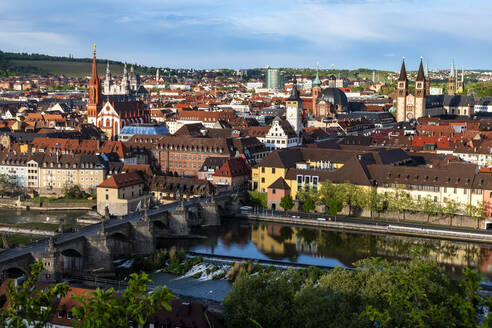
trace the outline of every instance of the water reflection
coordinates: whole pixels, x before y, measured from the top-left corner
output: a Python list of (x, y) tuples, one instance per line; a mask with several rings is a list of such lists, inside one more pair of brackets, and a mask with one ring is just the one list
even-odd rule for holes
[(288, 262), (327, 266), (338, 266), (351, 267), (355, 261), (369, 257), (377, 256), (391, 260), (398, 259), (408, 259), (418, 250), (421, 255), (435, 260), (440, 263), (447, 272), (458, 275), (462, 273), (466, 266), (478, 270), (490, 280), (492, 276), (492, 245), (434, 239), (416, 238), (401, 236), (337, 231), (328, 229), (320, 230), (296, 227), (277, 224), (260, 223), (234, 220), (227, 220), (222, 227), (201, 229), (195, 232), (206, 235), (207, 239), (193, 240), (164, 241), (161, 247), (168, 247), (174, 244), (183, 249), (212, 254), (233, 256), (257, 259), (270, 259)]

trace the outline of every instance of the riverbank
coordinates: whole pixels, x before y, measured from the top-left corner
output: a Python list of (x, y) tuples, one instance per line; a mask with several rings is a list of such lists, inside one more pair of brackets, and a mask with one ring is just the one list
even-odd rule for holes
[(91, 200), (83, 199), (79, 200), (65, 199), (41, 200), (36, 201), (28, 200), (23, 201), (18, 199), (0, 199), (0, 207), (14, 209), (33, 210), (46, 211), (81, 210), (90, 210), (94, 208), (97, 204), (97, 200)]
[(388, 224), (388, 222), (375, 220), (370, 221), (361, 219), (358, 223), (356, 219), (324, 217), (316, 218), (287, 217), (285, 216), (251, 215), (251, 214), (246, 217), (253, 221), (278, 223), (320, 228), (327, 228), (341, 230), (355, 231), (418, 237), (432, 238), (472, 242), (476, 242), (492, 244), (492, 234), (482, 230), (474, 232), (463, 229), (436, 227), (431, 227), (427, 225), (423, 225), (413, 224), (409, 225), (401, 223)]

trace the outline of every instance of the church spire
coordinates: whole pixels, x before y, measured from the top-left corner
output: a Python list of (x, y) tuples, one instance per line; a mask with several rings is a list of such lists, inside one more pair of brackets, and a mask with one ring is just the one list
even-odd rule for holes
[(452, 63), (452, 64), (449, 77), (452, 78), (456, 77), (455, 76), (455, 63), (453, 58)]
[(405, 58), (403, 57), (401, 69), (398, 81), (406, 82), (407, 80), (407, 75), (405, 65)]
[(312, 87), (315, 88), (320, 88), (321, 86), (321, 82), (319, 76), (319, 64), (318, 62), (316, 72), (316, 76), (312, 84)]
[(425, 75), (423, 65), (422, 57), (421, 56), (420, 64), (417, 76), (416, 81), (424, 81), (425, 79)]
[(97, 79), (98, 79), (97, 71), (96, 56), (96, 44), (93, 44), (93, 57), (92, 68), (91, 83)]
[(90, 81), (89, 86), (89, 100), (87, 106), (87, 114), (89, 123), (95, 124), (95, 120), (98, 112), (102, 105), (102, 99), (101, 82), (98, 75), (97, 71), (96, 50), (96, 46), (94, 43), (93, 48), (93, 53), (92, 72)]

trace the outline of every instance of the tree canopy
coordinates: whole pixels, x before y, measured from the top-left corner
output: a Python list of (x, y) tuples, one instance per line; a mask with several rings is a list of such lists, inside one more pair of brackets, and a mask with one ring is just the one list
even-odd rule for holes
[(356, 263), (353, 270), (337, 267), (316, 280), (302, 276), (295, 270), (268, 272), (247, 276), (243, 276), (234, 283), (234, 287), (223, 301), (227, 327), (253, 327), (254, 322), (256, 326), (267, 327), (431, 327), (489, 327), (491, 319), (484, 317), (484, 308), (492, 304), (491, 299), (480, 293), (480, 275), (466, 268), (463, 276), (458, 279), (450, 278), (436, 262), (416, 257), (410, 261), (390, 262), (376, 258), (368, 259)]

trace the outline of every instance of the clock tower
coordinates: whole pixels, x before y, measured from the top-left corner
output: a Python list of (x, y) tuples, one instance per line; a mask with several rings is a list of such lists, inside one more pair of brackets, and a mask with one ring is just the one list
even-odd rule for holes
[(302, 101), (299, 94), (297, 87), (297, 83), (295, 79), (293, 84), (291, 96), (286, 100), (286, 118), (293, 128), (299, 137), (302, 130)]

